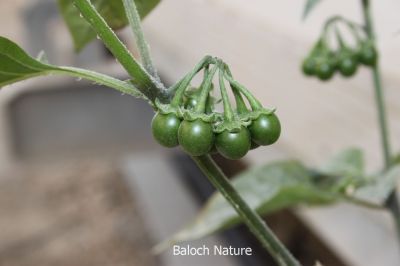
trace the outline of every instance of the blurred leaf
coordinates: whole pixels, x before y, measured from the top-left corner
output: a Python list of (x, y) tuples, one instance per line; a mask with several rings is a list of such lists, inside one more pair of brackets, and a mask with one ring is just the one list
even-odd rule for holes
[[(280, 209), (303, 203), (310, 204), (326, 204), (334, 202), (337, 197), (328, 191), (322, 191), (311, 182), (312, 179), (309, 171), (299, 161), (282, 161), (269, 164), (256, 168), (252, 168), (233, 179), (232, 184), (248, 204), (259, 213), (264, 215)], [(215, 193), (210, 199), (194, 221), (182, 230), (160, 245), (155, 249), (162, 249), (174, 243), (194, 239), (200, 238), (220, 230), (228, 228), (240, 222), (240, 219), (235, 211), (219, 193)]]
[(384, 173), (376, 176), (365, 185), (359, 188), (353, 193), (352, 197), (362, 200), (368, 201), (377, 204), (383, 204), (389, 196), (391, 192), (395, 189), (398, 182), (400, 178), (400, 166), (396, 165)]
[[(352, 188), (354, 193), (355, 188), (366, 181), (364, 177), (364, 165), (363, 154), (360, 149), (350, 148), (337, 154), (318, 170), (311, 170), (299, 162), (291, 160), (272, 163), (256, 168), (252, 168), (242, 173), (233, 179), (232, 184), (247, 203), (261, 215), (265, 215), (271, 212), (301, 204), (312, 204), (319, 205), (332, 204), (339, 200), (371, 208), (379, 208), (381, 207), (362, 198), (356, 198), (346, 195), (346, 188)], [(242, 222), (234, 210), (219, 193), (214, 193), (192, 223), (188, 225), (169, 239), (158, 245), (156, 249), (161, 250), (175, 243), (199, 238), (230, 227)]]
[[(96, 83), (104, 85), (118, 90), (136, 97), (142, 97), (142, 94), (132, 85), (126, 82), (102, 74), (87, 70), (70, 67), (59, 67), (48, 64), (35, 59), (30, 56), (16, 44), (10, 40), (0, 36), (0, 88), (13, 83), (35, 77), (53, 74), (60, 74), (72, 76), (74, 77), (87, 79)], [(43, 55), (39, 57), (43, 59)]]
[(327, 187), (330, 191), (334, 191), (336, 192), (345, 190), (349, 185), (354, 187), (358, 186), (365, 181), (365, 170), (363, 154), (362, 150), (355, 148), (350, 148), (345, 150), (344, 150), (331, 158), (331, 159), (316, 171), (319, 174), (317, 174), (314, 182), (318, 183), (322, 187)]
[(319, 171), (323, 173), (336, 176), (362, 177), (364, 174), (364, 162), (363, 153), (361, 149), (355, 148), (349, 148), (339, 153), (329, 160), (326, 164), (319, 168)]
[(303, 11), (303, 17), (302, 15), (303, 20), (306, 19), (306, 18), (310, 13), (316, 6), (318, 4), (322, 1), (320, 0), (307, 0)]
[(392, 165), (395, 165), (400, 164), (400, 154), (395, 155), (392, 159), (392, 163), (391, 161)]
[[(83, 48), (90, 42), (96, 38), (96, 34), (92, 29), (85, 19), (81, 17), (79, 12), (74, 5), (72, 0), (58, 0), (59, 7), (73, 39), (75, 50), (79, 51)], [(92, 0), (91, 2), (106, 21), (107, 23), (112, 29), (117, 30), (122, 28), (129, 24), (126, 17), (122, 0)], [(160, 0), (135, 0), (139, 13), (142, 19), (148, 14), (159, 4)]]

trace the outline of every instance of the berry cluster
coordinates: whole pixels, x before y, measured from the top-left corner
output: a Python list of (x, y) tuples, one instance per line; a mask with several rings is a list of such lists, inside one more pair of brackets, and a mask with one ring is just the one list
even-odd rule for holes
[[(331, 79), (336, 70), (344, 77), (349, 77), (354, 75), (357, 71), (358, 66), (360, 64), (371, 67), (375, 66), (378, 58), (378, 54), (376, 49), (371, 40), (365, 37), (366, 33), (362, 34), (364, 30), (359, 26), (340, 17), (335, 17), (328, 21), (324, 28), (323, 34), (303, 62), (302, 67), (303, 73), (308, 76), (315, 76), (321, 80), (325, 81)], [(327, 35), (335, 22), (344, 22), (344, 24), (355, 39), (355, 44), (352, 48), (350, 45), (346, 44), (337, 27), (335, 27), (335, 40), (338, 45), (338, 49), (333, 49), (328, 46)]]
[[(227, 65), (217, 58), (207, 56), (189, 73), (180, 81), (169, 89), (175, 94), (169, 104), (164, 104), (157, 102), (156, 106), (158, 110), (152, 121), (152, 130), (154, 138), (162, 145), (168, 147), (174, 147), (180, 145), (184, 151), (193, 156), (199, 156), (216, 152), (229, 159), (236, 160), (246, 155), (249, 150), (276, 142), (280, 135), (281, 128), (279, 120), (273, 110), (263, 108), (260, 102), (242, 85), (234, 79)], [(214, 88), (213, 82), (217, 72), (220, 95), (222, 99), (223, 112), (217, 112), (216, 107), (217, 101), (212, 95)], [(203, 80), (199, 88), (192, 88), (191, 81), (202, 69), (204, 73)], [(225, 84), (229, 84), (235, 100), (235, 106), (231, 104)]]

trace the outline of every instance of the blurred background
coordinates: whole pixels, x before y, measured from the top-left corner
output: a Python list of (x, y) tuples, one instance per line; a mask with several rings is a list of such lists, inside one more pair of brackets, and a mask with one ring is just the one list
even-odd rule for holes
[[(150, 252), (152, 247), (190, 221), (213, 190), (195, 166), (179, 149), (169, 150), (159, 147), (151, 138), (150, 124), (154, 112), (145, 102), (84, 81), (51, 76), (27, 81), (4, 88), (0, 93), (0, 265), (264, 265), (274, 265), (242, 226), (190, 244), (195, 245), (222, 243), (238, 246), (251, 246), (256, 254), (250, 258), (234, 257), (174, 257), (170, 249), (157, 256)], [(166, 84), (171, 84), (181, 77), (206, 54), (221, 57), (229, 64), (237, 79), (248, 86), (267, 107), (276, 107), (283, 126), (282, 138), (274, 147), (252, 151), (238, 164), (217, 158), (230, 177), (247, 167), (282, 158), (300, 158), (310, 165), (316, 165), (348, 146), (361, 147), (365, 152), (369, 172), (376, 170), (382, 163), (370, 72), (362, 67), (354, 78), (345, 80), (336, 76), (330, 83), (324, 83), (303, 77), (298, 67), (318, 36), (325, 20), (331, 15), (340, 14), (361, 23), (360, 1), (324, 0), (304, 23), (301, 18), (304, 1), (282, 0), (162, 0), (161, 4), (144, 20), (144, 29), (157, 67)], [(310, 266), (318, 259), (326, 265), (393, 266), (400, 265), (399, 248), (389, 214), (342, 204), (327, 208), (298, 208), (292, 211), (282, 211), (267, 217), (267, 221), (301, 261)], [(124, 79), (128, 76), (98, 41), (93, 42), (79, 54), (75, 54), (68, 30), (61, 20), (55, 0), (1, 0), (0, 5), (0, 35), (14, 40), (34, 57), (44, 49), (51, 63), (89, 68)], [(400, 150), (400, 78), (398, 74), (400, 63), (400, 2), (393, 0), (373, 1), (373, 13), (376, 24), (387, 103), (393, 150)], [(130, 32), (128, 28), (118, 33), (134, 52), (134, 43)]]

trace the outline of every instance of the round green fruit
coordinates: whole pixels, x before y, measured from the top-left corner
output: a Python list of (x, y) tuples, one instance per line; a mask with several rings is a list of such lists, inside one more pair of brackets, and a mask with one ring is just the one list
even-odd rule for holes
[(225, 130), (216, 136), (216, 146), (219, 153), (223, 156), (228, 159), (235, 160), (239, 159), (246, 155), (249, 150), (251, 146), (251, 139), (249, 131), (247, 128), (242, 126), (240, 129), (232, 131)]
[(194, 109), (198, 102), (197, 98), (193, 96), (189, 96), (191, 97), (188, 97), (185, 103), (185, 108), (188, 109)]
[(307, 58), (303, 61), (302, 68), (303, 73), (308, 76), (311, 76), (316, 74), (316, 63), (314, 58), (310, 57), (308, 58)]
[(178, 145), (178, 130), (180, 126), (181, 121), (176, 115), (172, 113), (166, 114), (157, 113), (154, 117), (152, 121), (152, 129), (153, 137), (162, 145), (166, 147), (174, 147)]
[(324, 60), (318, 64), (316, 71), (316, 73), (319, 79), (325, 81), (330, 79), (333, 75), (335, 70), (333, 66), (328, 60)]
[(362, 47), (359, 52), (359, 59), (361, 63), (367, 66), (375, 66), (378, 58), (378, 54), (377, 51), (374, 46), (370, 45), (366, 45)]
[(339, 60), (338, 64), (338, 68), (341, 74), (345, 77), (349, 77), (355, 74), (357, 70), (358, 63), (355, 57), (356, 56), (352, 56), (348, 55), (349, 56), (344, 56)]
[(270, 114), (264, 114), (260, 115), (257, 119), (253, 121), (249, 127), (251, 137), (254, 142), (259, 145), (269, 145), (275, 143), (278, 139), (280, 135), (281, 129), (280, 121), (276, 115), (274, 113)]
[(204, 121), (200, 119), (197, 119), (193, 121), (182, 121), (178, 131), (178, 140), (184, 151), (193, 156), (199, 156), (207, 154), (212, 149), (214, 142), (214, 137), (213, 128), (211, 124)]

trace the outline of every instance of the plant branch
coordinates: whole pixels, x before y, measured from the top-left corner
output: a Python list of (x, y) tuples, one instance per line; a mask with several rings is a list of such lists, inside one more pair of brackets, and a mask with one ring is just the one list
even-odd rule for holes
[(267, 225), (256, 212), (252, 210), (237, 192), (223, 173), (209, 155), (204, 156), (192, 157), (203, 172), (222, 195), (232, 206), (243, 220), (244, 222), (261, 243), (269, 252), (279, 265), (284, 266), (299, 266), (301, 265), (292, 255), (278, 239)]
[[(372, 70), (375, 92), (375, 96), (378, 113), (379, 125), (380, 125), (381, 141), (385, 164), (385, 168), (388, 168), (390, 165), (391, 157), (387, 123), (386, 116), (386, 110), (384, 98), (384, 93), (382, 84), (380, 74), (379, 64), (377, 63)], [(375, 36), (370, 8), (370, 0), (362, 0), (363, 8), (363, 12), (365, 25), (365, 29), (369, 39), (376, 45)]]
[[(388, 170), (391, 164), (391, 155), (387, 122), (386, 117), (386, 110), (384, 98), (384, 93), (380, 75), (380, 71), (378, 61), (377, 64), (373, 67), (372, 71), (375, 91), (375, 98), (378, 112), (378, 116), (380, 128), (381, 141), (385, 164), (385, 170)], [(397, 232), (399, 241), (400, 241), (400, 208), (396, 193), (396, 190), (393, 190), (385, 203), (385, 205), (391, 212), (394, 218), (396, 225)], [(376, 45), (375, 36), (369, 0), (362, 0), (363, 13), (365, 25), (365, 29), (369, 39)]]
[(139, 14), (134, 0), (123, 0), (123, 3), (126, 15), (130, 25), (135, 38), (137, 47), (139, 51), (141, 59), (145, 69), (156, 79), (160, 82), (160, 79), (154, 66), (151, 57), (149, 47), (145, 40), (144, 34), (141, 25), (141, 19)]
[(132, 83), (148, 98), (153, 102), (157, 97), (162, 99), (165, 98), (165, 90), (163, 85), (147, 73), (143, 68), (135, 59), (123, 43), (119, 39), (113, 31), (91, 3), (90, 0), (74, 0), (75, 5), (81, 13), (83, 17), (87, 20), (106, 46), (121, 64), (132, 78)]
[[(135, 5), (132, 0), (123, 0), (124, 5), (127, 16), (136, 37), (138, 46), (145, 66), (152, 75), (149, 75), (133, 57), (125, 46), (119, 39), (96, 10), (89, 0), (75, 0), (75, 4), (83, 16), (91, 25), (98, 35), (113, 54), (134, 80), (135, 84), (144, 95), (154, 102), (156, 98), (164, 97), (167, 102), (170, 99), (167, 92), (162, 84), (155, 77), (155, 71), (152, 65), (149, 51), (140, 26), (140, 19)], [(256, 212), (252, 210), (236, 191), (209, 155), (205, 156), (193, 157), (193, 159), (213, 184), (228, 201), (242, 218), (245, 223), (262, 244), (270, 253), (279, 265), (284, 266), (300, 266), (300, 264), (276, 237), (273, 233)]]
[(384, 98), (384, 93), (381, 81), (380, 72), (378, 65), (376, 65), (372, 71), (375, 90), (375, 95), (376, 103), (378, 111), (378, 116), (380, 128), (381, 141), (383, 154), (384, 158), (385, 168), (389, 168), (391, 163), (391, 156), (389, 140), (389, 136), (387, 123), (386, 116), (386, 108)]
[(141, 98), (145, 97), (136, 87), (128, 82), (117, 79), (100, 73), (95, 72), (90, 70), (72, 67), (61, 66), (47, 72), (51, 73), (56, 74), (62, 73), (60, 74), (65, 74), (67, 73), (72, 76), (79, 78), (84, 78), (91, 81), (95, 82), (96, 84), (100, 84), (114, 89), (120, 91), (121, 93), (130, 95), (136, 97)]

